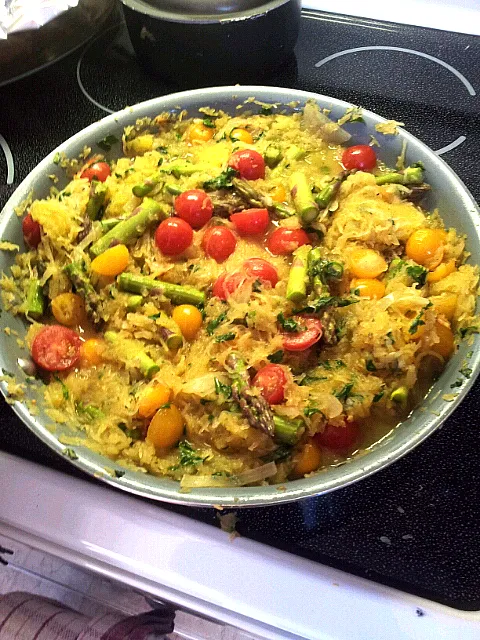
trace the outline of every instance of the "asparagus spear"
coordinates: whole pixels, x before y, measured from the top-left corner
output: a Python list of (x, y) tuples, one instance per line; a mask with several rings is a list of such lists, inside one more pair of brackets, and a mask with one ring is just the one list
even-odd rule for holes
[(127, 307), (126, 307), (128, 312), (133, 312), (137, 310), (141, 305), (143, 302), (143, 296), (139, 295), (133, 295), (128, 297), (127, 303)]
[(279, 218), (283, 219), (294, 216), (295, 215), (295, 211), (293, 210), (288, 206), (282, 203), (278, 204), (275, 204), (273, 208), (274, 212), (277, 216)]
[(424, 171), (423, 163), (419, 162), (405, 168), (403, 171), (387, 173), (376, 177), (376, 183), (379, 185), (388, 184), (419, 185), (423, 183)]
[(323, 209), (327, 208), (337, 195), (339, 190), (342, 183), (350, 174), (348, 171), (344, 171), (339, 174), (318, 193), (315, 197), (315, 201), (319, 208)]
[(108, 218), (106, 219), (102, 219), (100, 222), (101, 228), (104, 233), (112, 229), (118, 224), (124, 220), (121, 218)]
[(161, 166), (158, 172), (162, 173), (166, 173), (174, 175), (177, 179), (182, 176), (189, 176), (199, 172), (208, 172), (211, 168), (210, 166), (202, 163), (194, 164), (184, 161), (176, 160), (162, 165)]
[(312, 248), (308, 245), (304, 245), (295, 250), (293, 260), (289, 275), (286, 296), (288, 300), (296, 303), (301, 301), (307, 296), (308, 268), (308, 258)]
[(261, 193), (250, 185), (248, 180), (237, 178), (233, 178), (232, 183), (237, 192), (250, 204), (256, 207), (262, 207), (271, 208), (273, 204), (272, 198)]
[(390, 398), (394, 403), (399, 405), (402, 408), (406, 408), (408, 399), (408, 388), (405, 386), (401, 386), (396, 389), (391, 393)]
[(273, 419), (275, 430), (275, 439), (281, 442), (292, 445), (296, 443), (304, 429), (304, 421), (300, 418), (290, 420), (280, 415), (274, 414)]
[(95, 324), (101, 323), (101, 318), (99, 313), (100, 297), (94, 288), (84, 268), (83, 264), (79, 263), (71, 263), (64, 268), (71, 281), (77, 293), (83, 297), (87, 313), (92, 319)]
[(146, 196), (151, 193), (156, 186), (160, 183), (163, 177), (158, 171), (149, 178), (142, 183), (135, 185), (132, 189), (132, 193), (137, 197), (142, 198)]
[(97, 220), (100, 210), (103, 205), (105, 201), (107, 190), (106, 185), (101, 182), (93, 180), (90, 186), (90, 196), (86, 206), (86, 214), (90, 220)]
[(138, 294), (144, 295), (148, 293), (152, 294), (163, 295), (171, 300), (176, 304), (187, 304), (200, 305), (205, 303), (205, 294), (197, 289), (186, 285), (178, 285), (143, 276), (127, 273), (122, 273), (119, 277), (119, 287), (123, 290)]
[(159, 332), (161, 337), (169, 349), (174, 350), (180, 348), (183, 344), (183, 337), (180, 329), (177, 323), (171, 318), (167, 316), (164, 312), (160, 312), (155, 319), (156, 323), (159, 327)]
[(180, 195), (183, 191), (180, 187), (172, 183), (165, 185), (165, 190), (172, 195), (176, 195), (174, 196)]
[(273, 168), (278, 165), (282, 158), (282, 154), (279, 148), (272, 145), (269, 145), (266, 150), (264, 154), (264, 160), (266, 164), (269, 168)]
[(104, 335), (106, 340), (111, 344), (120, 360), (127, 362), (131, 362), (140, 369), (145, 377), (150, 378), (158, 372), (160, 368), (144, 351), (140, 342), (136, 340), (122, 337), (115, 332), (111, 331), (107, 331)]
[(28, 284), (24, 313), (28, 316), (37, 319), (43, 315), (44, 311), (44, 304), (45, 302), (42, 288), (38, 279), (32, 277)]
[(242, 358), (237, 354), (233, 352), (229, 354), (225, 363), (228, 371), (232, 379), (232, 397), (239, 406), (243, 415), (251, 426), (261, 430), (273, 437), (275, 432), (275, 427), (272, 412), (266, 400), (261, 396), (253, 395), (250, 385), (250, 380), (247, 368)]
[(98, 256), (111, 246), (121, 243), (126, 244), (135, 240), (142, 235), (150, 222), (166, 217), (161, 206), (157, 202), (150, 198), (145, 198), (141, 204), (134, 211), (133, 215), (117, 224), (102, 237), (93, 244), (90, 250), (93, 255)]
[(302, 225), (307, 225), (315, 220), (319, 213), (318, 208), (313, 199), (313, 197), (305, 175), (301, 172), (294, 172), (290, 177), (289, 184), (297, 215)]

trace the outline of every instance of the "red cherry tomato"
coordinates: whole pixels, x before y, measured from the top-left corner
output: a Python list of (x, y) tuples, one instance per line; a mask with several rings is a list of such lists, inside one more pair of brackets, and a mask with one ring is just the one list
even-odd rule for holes
[(302, 245), (309, 244), (310, 240), (306, 232), (302, 229), (278, 228), (270, 234), (267, 241), (267, 249), (274, 255), (287, 255), (292, 253)]
[(195, 229), (199, 229), (211, 219), (213, 211), (213, 205), (211, 199), (205, 191), (198, 189), (192, 189), (183, 192), (175, 199), (174, 206), (176, 214), (188, 223)]
[(350, 449), (358, 439), (359, 431), (358, 423), (345, 421), (344, 425), (334, 426), (336, 425), (327, 424), (323, 432), (315, 435), (314, 438), (319, 445), (337, 451), (344, 451)]
[(22, 229), (25, 242), (32, 248), (37, 248), (39, 243), (41, 239), (41, 228), (39, 223), (33, 219), (29, 212), (25, 217), (22, 222)]
[(91, 165), (82, 172), (81, 178), (85, 178), (90, 181), (95, 180), (102, 182), (104, 182), (111, 173), (110, 166), (105, 162), (96, 162)]
[(270, 364), (259, 370), (253, 380), (253, 385), (261, 389), (262, 394), (269, 404), (281, 404), (284, 400), (284, 393), (287, 382), (287, 378), (283, 367), (277, 364)]
[(295, 332), (283, 332), (283, 346), (286, 351), (304, 351), (320, 340), (323, 332), (321, 321), (317, 317), (303, 316), (298, 316), (294, 318), (298, 323), (299, 327), (299, 331)]
[(237, 231), (242, 235), (255, 235), (264, 234), (270, 222), (269, 215), (267, 209), (258, 209), (254, 208), (235, 213), (230, 216), (230, 220), (234, 225)]
[(223, 274), (218, 277), (213, 287), (213, 295), (225, 301), (236, 289), (244, 283), (246, 279), (245, 275), (237, 271), (231, 273)]
[(61, 325), (49, 325), (40, 330), (33, 341), (31, 350), (33, 359), (38, 366), (48, 371), (61, 371), (66, 370), (72, 367), (79, 361), (81, 341), (80, 337), (76, 332), (69, 328)]
[(248, 180), (256, 180), (265, 177), (265, 162), (263, 156), (255, 150), (248, 149), (244, 149), (235, 152), (231, 155), (228, 164), (232, 168), (239, 172), (241, 178)]
[(275, 287), (278, 281), (278, 274), (274, 266), (267, 261), (260, 258), (250, 258), (243, 263), (243, 271), (248, 277), (261, 280), (263, 282), (270, 282), (272, 288)]
[(204, 234), (202, 244), (205, 251), (208, 256), (214, 259), (219, 263), (227, 259), (235, 250), (237, 241), (235, 235), (231, 230), (224, 226), (214, 226), (207, 229)]
[(356, 169), (362, 171), (371, 171), (376, 165), (377, 158), (374, 150), (371, 146), (365, 145), (356, 145), (346, 149), (343, 153), (342, 158), (342, 163), (346, 170)]
[(189, 247), (193, 240), (193, 231), (191, 226), (186, 222), (179, 218), (168, 218), (159, 225), (155, 233), (155, 241), (157, 246), (164, 255), (171, 256), (179, 255)]

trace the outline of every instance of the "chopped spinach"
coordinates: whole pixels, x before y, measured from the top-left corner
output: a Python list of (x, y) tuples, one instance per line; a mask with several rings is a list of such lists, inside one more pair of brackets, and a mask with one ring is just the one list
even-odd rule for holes
[(408, 275), (417, 283), (421, 286), (425, 286), (428, 271), (425, 267), (418, 265), (412, 266), (414, 265), (409, 265), (406, 270)]
[(119, 141), (117, 137), (111, 134), (110, 134), (103, 138), (104, 139), (98, 141), (97, 144), (98, 147), (107, 152), (111, 149), (111, 147)]
[(204, 118), (202, 122), (205, 127), (210, 128), (215, 128), (215, 124), (213, 120), (210, 118)]
[(284, 351), (282, 350), (278, 350), (266, 358), (272, 363), (278, 363), (282, 362), (284, 355)]
[(125, 434), (125, 435), (133, 440), (138, 440), (142, 439), (142, 432), (140, 428), (137, 428), (129, 429), (125, 423), (119, 423), (118, 426)]
[(268, 116), (272, 114), (273, 108), (272, 106), (263, 105), (261, 108), (260, 113), (262, 115)]
[(75, 451), (71, 448), (68, 448), (68, 447), (63, 450), (63, 454), (71, 460), (77, 460), (78, 458), (78, 456)]
[(122, 478), (125, 474), (125, 472), (117, 469), (115, 469), (114, 472), (115, 477), (118, 478)]
[(236, 333), (234, 332), (227, 332), (229, 333), (222, 334), (215, 337), (215, 342), (218, 343), (229, 341), (230, 341), (236, 338)]
[(304, 411), (304, 415), (307, 417), (310, 417), (316, 414), (321, 413), (322, 413), (321, 410), (316, 407), (312, 405), (305, 407)]
[(373, 372), (378, 370), (377, 369), (372, 359), (367, 359), (365, 364), (367, 371)]
[(232, 178), (239, 176), (238, 171), (231, 167), (227, 167), (227, 169), (221, 173), (218, 177), (204, 182), (203, 184), (203, 188), (210, 191), (215, 190), (232, 188), (233, 186)]
[(352, 390), (354, 385), (353, 381), (349, 383), (345, 384), (343, 388), (333, 394), (342, 402), (345, 402), (352, 394)]
[(64, 400), (68, 400), (70, 396), (68, 387), (65, 384), (60, 378), (58, 375), (55, 375), (54, 378), (56, 381), (60, 383), (62, 389), (62, 393)]
[(385, 392), (383, 391), (380, 392), (374, 395), (373, 400), (374, 403), (376, 403), (380, 401), (382, 399), (385, 394)]
[(215, 330), (222, 323), (223, 323), (227, 316), (226, 312), (222, 312), (214, 319), (210, 321), (207, 325), (206, 329), (208, 336), (212, 336)]
[(459, 371), (465, 378), (469, 379), (471, 376), (473, 372), (474, 371), (470, 368), (468, 367), (464, 367), (459, 370)]
[(270, 462), (281, 462), (287, 460), (291, 456), (292, 452), (292, 447), (286, 444), (279, 444), (275, 450), (265, 456), (262, 457), (262, 459), (265, 463)]
[(208, 456), (204, 457), (199, 456), (196, 450), (188, 440), (184, 440), (178, 443), (179, 459), (179, 466), (185, 467), (194, 466), (202, 463), (206, 461)]
[(283, 311), (277, 315), (277, 319), (279, 323), (284, 330), (288, 332), (295, 332), (299, 331), (299, 326), (297, 322), (292, 318), (285, 318)]
[(232, 394), (232, 387), (223, 383), (217, 378), (214, 379), (215, 385), (215, 391), (217, 395), (221, 395), (221, 394), (227, 399), (231, 398)]

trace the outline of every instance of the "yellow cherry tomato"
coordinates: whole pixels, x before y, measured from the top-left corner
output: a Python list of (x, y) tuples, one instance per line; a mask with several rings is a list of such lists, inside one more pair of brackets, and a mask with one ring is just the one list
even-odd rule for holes
[(170, 406), (161, 408), (156, 412), (149, 425), (147, 433), (146, 440), (152, 444), (157, 448), (169, 448), (175, 445), (182, 437), (184, 429), (184, 420), (182, 414), (175, 405), (171, 404)]
[(142, 418), (147, 418), (151, 416), (163, 405), (169, 402), (171, 395), (171, 389), (162, 383), (157, 381), (154, 381), (148, 385), (143, 392), (138, 405), (138, 413)]
[(417, 230), (410, 235), (406, 244), (406, 253), (409, 258), (426, 267), (430, 270), (434, 270), (442, 261), (444, 253), (444, 245), (446, 238), (446, 231), (439, 229), (422, 228)]
[(108, 249), (93, 260), (91, 264), (91, 270), (101, 276), (115, 276), (123, 272), (127, 266), (130, 258), (128, 248), (122, 244), (118, 244)]
[(99, 338), (93, 338), (85, 341), (80, 347), (80, 362), (82, 367), (91, 367), (100, 364), (103, 360), (103, 355), (105, 348), (105, 341)]
[(454, 350), (455, 342), (453, 333), (449, 325), (437, 320), (435, 326), (435, 330), (440, 341), (431, 346), (434, 351), (446, 359), (450, 357)]
[(442, 263), (436, 268), (428, 274), (427, 278), (427, 282), (432, 283), (438, 282), (455, 271), (456, 267), (455, 260), (451, 260), (445, 263)]
[(360, 297), (362, 297), (376, 300), (382, 298), (385, 294), (385, 287), (384, 283), (376, 279), (361, 278), (352, 280), (351, 285), (351, 290), (357, 290)]
[(177, 323), (185, 339), (190, 341), (194, 339), (203, 322), (202, 315), (198, 308), (192, 305), (184, 304), (185, 305), (180, 305), (174, 308), (172, 315), (172, 319)]
[(215, 130), (214, 128), (205, 126), (202, 122), (194, 122), (189, 128), (187, 132), (187, 140), (192, 143), (203, 143), (207, 142), (212, 139), (214, 134)]
[(62, 293), (54, 298), (51, 303), (52, 312), (56, 320), (61, 324), (67, 326), (73, 326), (80, 325), (86, 318), (85, 308), (83, 299), (79, 295), (71, 293)]
[(437, 296), (432, 296), (430, 300), (436, 313), (440, 315), (444, 315), (447, 320), (451, 321), (454, 316), (458, 299), (457, 295), (452, 293), (444, 293)]
[(253, 144), (254, 140), (250, 132), (243, 128), (236, 128), (231, 131), (229, 138), (233, 141), (239, 141), (248, 144)]
[(388, 266), (383, 257), (375, 250), (366, 248), (359, 248), (352, 251), (350, 255), (350, 270), (352, 274), (358, 278), (375, 278), (387, 270)]
[(313, 440), (306, 443), (303, 447), (296, 462), (294, 469), (295, 476), (303, 476), (308, 473), (310, 473), (318, 469), (321, 463), (321, 449)]
[(285, 188), (280, 184), (273, 187), (273, 188), (270, 192), (270, 196), (274, 202), (284, 202), (286, 198), (287, 194)]

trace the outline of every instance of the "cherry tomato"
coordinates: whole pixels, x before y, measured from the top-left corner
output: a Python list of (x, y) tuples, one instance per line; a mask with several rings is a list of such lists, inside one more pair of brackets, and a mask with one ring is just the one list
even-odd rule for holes
[(231, 155), (228, 164), (232, 168), (239, 172), (241, 178), (248, 180), (256, 180), (265, 177), (265, 162), (263, 156), (255, 150), (248, 149), (244, 149), (235, 152)]
[(188, 223), (181, 219), (177, 218), (168, 218), (159, 225), (155, 233), (155, 241), (157, 246), (164, 255), (171, 256), (179, 255), (189, 247), (193, 240), (193, 229)]
[(213, 211), (213, 205), (211, 199), (205, 191), (198, 189), (192, 189), (183, 192), (175, 199), (174, 206), (176, 214), (188, 223), (195, 229), (199, 229), (211, 219)]
[(204, 234), (202, 244), (205, 251), (208, 256), (216, 260), (217, 264), (226, 260), (235, 250), (237, 241), (235, 235), (231, 230), (224, 226), (214, 226), (207, 229)]
[(258, 209), (254, 208), (235, 213), (230, 216), (230, 220), (234, 225), (237, 231), (242, 235), (255, 235), (264, 234), (270, 222), (269, 215), (267, 209)]
[(272, 288), (275, 287), (278, 281), (278, 274), (274, 266), (267, 261), (260, 258), (250, 258), (243, 263), (243, 271), (249, 278), (258, 279), (263, 282), (270, 282)]
[(356, 169), (362, 171), (371, 171), (376, 165), (377, 158), (374, 150), (371, 146), (365, 145), (356, 145), (346, 149), (343, 153), (342, 158), (342, 163), (346, 170)]
[(350, 449), (358, 438), (359, 432), (358, 424), (354, 422), (346, 422), (342, 425), (336, 426), (335, 425), (327, 424), (323, 432), (315, 435), (314, 440), (321, 446), (337, 451), (344, 451)]
[(294, 318), (298, 323), (299, 327), (299, 331), (295, 332), (283, 332), (283, 346), (286, 351), (304, 351), (320, 340), (322, 336), (323, 330), (321, 321), (317, 317), (303, 316), (298, 316)]
[(283, 367), (277, 364), (271, 364), (260, 369), (253, 379), (253, 385), (261, 389), (262, 394), (269, 404), (281, 404), (284, 400), (284, 393), (287, 382), (287, 378)]
[(270, 234), (267, 241), (267, 249), (274, 255), (287, 255), (292, 253), (302, 245), (309, 244), (310, 240), (306, 232), (302, 229), (278, 228)]
[(103, 183), (111, 173), (110, 166), (105, 162), (96, 162), (91, 165), (82, 172), (81, 178), (85, 178), (90, 181), (97, 180)]
[(66, 370), (76, 365), (80, 357), (80, 351), (81, 341), (80, 336), (76, 332), (69, 328), (61, 325), (49, 325), (41, 329), (34, 339), (32, 345), (32, 357), (36, 364), (47, 371), (61, 371)]
[(246, 279), (245, 275), (237, 271), (236, 272), (223, 274), (218, 277), (213, 287), (213, 295), (225, 301), (236, 289), (244, 283)]
[(39, 243), (41, 239), (41, 228), (39, 223), (33, 219), (29, 212), (25, 217), (22, 222), (22, 229), (25, 242), (32, 248), (37, 248)]

